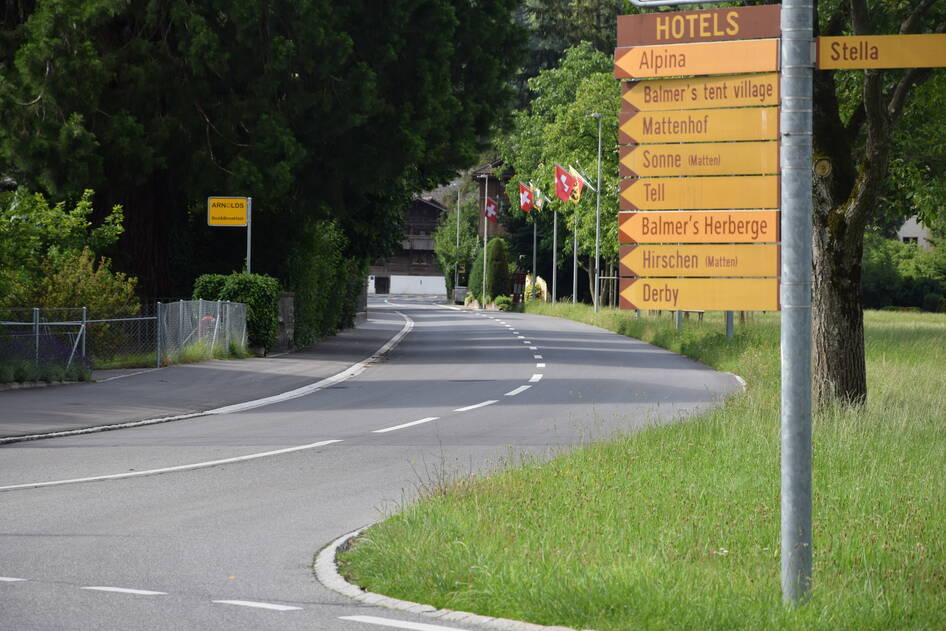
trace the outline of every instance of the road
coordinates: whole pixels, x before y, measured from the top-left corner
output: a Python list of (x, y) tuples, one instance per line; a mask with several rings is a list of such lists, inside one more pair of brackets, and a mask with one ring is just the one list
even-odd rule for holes
[(496, 468), (523, 452), (545, 457), (578, 444), (650, 423), (668, 421), (710, 406), (739, 387), (736, 379), (657, 348), (592, 327), (541, 316), (460, 310), (412, 298), (370, 304), (370, 325), (405, 337), (386, 357), (350, 379), (303, 396), (255, 408), (142, 427), (0, 446), (0, 630), (93, 629), (97, 630), (322, 629), (362, 631), (373, 627), (350, 616), (374, 616), (395, 625), (400, 621), (433, 623), (429, 618), (356, 603), (319, 585), (312, 572), (313, 555), (335, 538), (377, 520), (416, 496), (418, 489), (447, 477)]

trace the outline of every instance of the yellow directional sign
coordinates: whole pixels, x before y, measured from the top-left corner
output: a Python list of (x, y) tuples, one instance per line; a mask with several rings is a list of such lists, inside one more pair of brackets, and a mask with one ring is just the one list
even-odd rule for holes
[(246, 197), (208, 197), (208, 226), (243, 227), (247, 226), (248, 205)]
[(638, 145), (621, 146), (619, 168), (621, 177), (674, 176), (731, 175), (775, 174), (779, 172), (779, 147), (776, 141), (756, 142), (672, 144)]
[(621, 180), (620, 210), (720, 209), (754, 209), (777, 208), (780, 202), (779, 175), (765, 176), (736, 176), (677, 178), (646, 178)]
[(779, 67), (779, 52), (778, 39), (756, 39), (752, 40), (718, 41), (695, 43), (629, 47), (615, 49), (614, 77), (631, 79), (697, 75), (712, 75), (778, 71)]
[(769, 106), (780, 104), (780, 84), (778, 72), (752, 75), (695, 77), (679, 79), (669, 79), (626, 82), (622, 83), (622, 108), (629, 111), (646, 111), (725, 107)]
[(779, 281), (775, 278), (658, 278), (622, 278), (620, 282), (620, 308), (625, 309), (688, 310), (725, 311), (730, 310), (765, 311), (779, 311)]
[(771, 243), (779, 241), (779, 230), (778, 211), (771, 210), (759, 211), (644, 212), (620, 212), (618, 220), (619, 226), (619, 242), (623, 244), (648, 243), (656, 244), (673, 243)]
[(818, 69), (869, 69), (946, 67), (946, 34), (921, 34), (917, 35), (897, 35), (818, 37), (817, 65)]
[(779, 246), (775, 244), (721, 244), (717, 245), (632, 245), (620, 246), (620, 276), (646, 277), (676, 276), (695, 277), (743, 276), (773, 277), (779, 274)]
[(649, 112), (621, 112), (619, 119), (619, 142), (630, 144), (682, 142), (738, 141), (777, 140), (779, 132), (779, 107), (759, 107), (732, 109), (707, 109)]

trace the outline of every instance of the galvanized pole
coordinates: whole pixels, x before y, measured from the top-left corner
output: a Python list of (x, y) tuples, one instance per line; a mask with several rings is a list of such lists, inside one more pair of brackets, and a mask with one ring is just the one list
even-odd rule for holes
[(812, 156), (813, 28), (814, 11), (813, 0), (783, 0), (781, 12), (781, 158), (781, 231), (782, 235), (780, 296), (781, 303), (781, 582), (783, 601), (787, 604), (796, 604), (806, 599), (812, 582), (812, 557), (811, 380), (812, 190), (811, 165)]
[(734, 336), (734, 311), (725, 311), (726, 332), (727, 340), (732, 340)]
[(481, 307), (485, 309), (487, 265), (487, 246), (488, 224), (488, 219), (486, 209), (488, 202), (488, 189), (489, 175), (487, 172), (485, 181), (484, 198), (484, 253), (482, 288), (481, 301)]
[(533, 229), (533, 246), (532, 269), (532, 299), (534, 302), (536, 295), (537, 274), (536, 267), (536, 253), (537, 237), (535, 216), (532, 217)]
[(459, 257), (460, 235), (460, 186), (458, 185), (456, 210), (457, 214), (456, 237), (455, 264), (455, 277), (453, 297), (453, 301), (456, 301), (459, 272)]
[(248, 196), (247, 201), (247, 240), (246, 244), (247, 256), (247, 274), (251, 274), (251, 236), (252, 214), (252, 198)]
[(553, 305), (557, 302), (557, 208), (553, 212), (553, 250), (552, 273), (552, 282), (551, 301)]
[(572, 301), (574, 305), (577, 301), (577, 271), (578, 267), (577, 262), (577, 236), (578, 220), (577, 207), (576, 205), (574, 222), (573, 245), (573, 290), (572, 295), (573, 299)]
[(599, 113), (594, 113), (590, 116), (598, 119), (598, 143), (597, 166), (596, 207), (596, 229), (595, 252), (594, 279), (594, 312), (597, 313), (599, 308), (600, 290), (600, 206), (601, 172), (602, 132), (602, 115)]

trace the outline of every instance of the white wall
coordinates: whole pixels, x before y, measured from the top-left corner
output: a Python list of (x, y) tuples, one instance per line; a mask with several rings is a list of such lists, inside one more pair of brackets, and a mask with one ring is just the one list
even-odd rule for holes
[[(444, 276), (424, 276), (392, 275), (390, 278), (390, 294), (418, 294), (446, 296), (446, 288)], [(373, 275), (368, 277), (368, 293), (371, 295), (375, 294), (375, 278)]]

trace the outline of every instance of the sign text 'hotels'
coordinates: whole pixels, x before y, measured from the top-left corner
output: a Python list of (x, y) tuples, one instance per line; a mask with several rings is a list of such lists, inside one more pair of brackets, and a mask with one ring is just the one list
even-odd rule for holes
[(672, 79), (630, 81), (622, 83), (622, 109), (626, 111), (645, 111), (734, 107), (769, 106), (778, 105), (780, 84), (778, 72), (754, 75), (713, 76)]
[(697, 11), (663, 12), (644, 14), (620, 15), (617, 19), (617, 47), (641, 45), (769, 38), (780, 37), (780, 5), (767, 5), (752, 7), (738, 7)]
[(779, 69), (779, 48), (777, 39), (745, 40), (650, 46), (636, 46), (624, 49), (617, 49), (615, 53), (615, 77), (631, 79), (699, 75), (730, 74), (775, 71)]
[(746, 276), (774, 277), (779, 275), (778, 244), (747, 244), (675, 245), (625, 245), (620, 247), (620, 275), (626, 277), (676, 277), (680, 276), (695, 277)]
[(620, 282), (620, 306), (625, 309), (684, 310), (708, 310), (719, 311), (734, 310), (779, 311), (778, 279), (774, 278), (622, 278)]
[(620, 176), (625, 177), (674, 176), (738, 175), (775, 174), (779, 172), (779, 154), (777, 142), (772, 141), (758, 142), (671, 144), (637, 145), (625, 145), (620, 147)]
[(247, 197), (208, 197), (208, 226), (243, 227), (247, 226), (248, 206)]
[(707, 109), (632, 113), (622, 112), (619, 116), (619, 142), (629, 144), (682, 142), (777, 140), (779, 131), (779, 111), (777, 107), (760, 107), (733, 109)]
[(778, 208), (780, 200), (779, 175), (763, 176), (734, 176), (675, 178), (646, 178), (621, 180), (620, 205), (621, 210), (732, 209), (757, 209)]
[(770, 243), (779, 241), (779, 227), (778, 210), (763, 211), (739, 211), (729, 212), (713, 211), (691, 212), (620, 212), (618, 237), (621, 244), (649, 243)]

